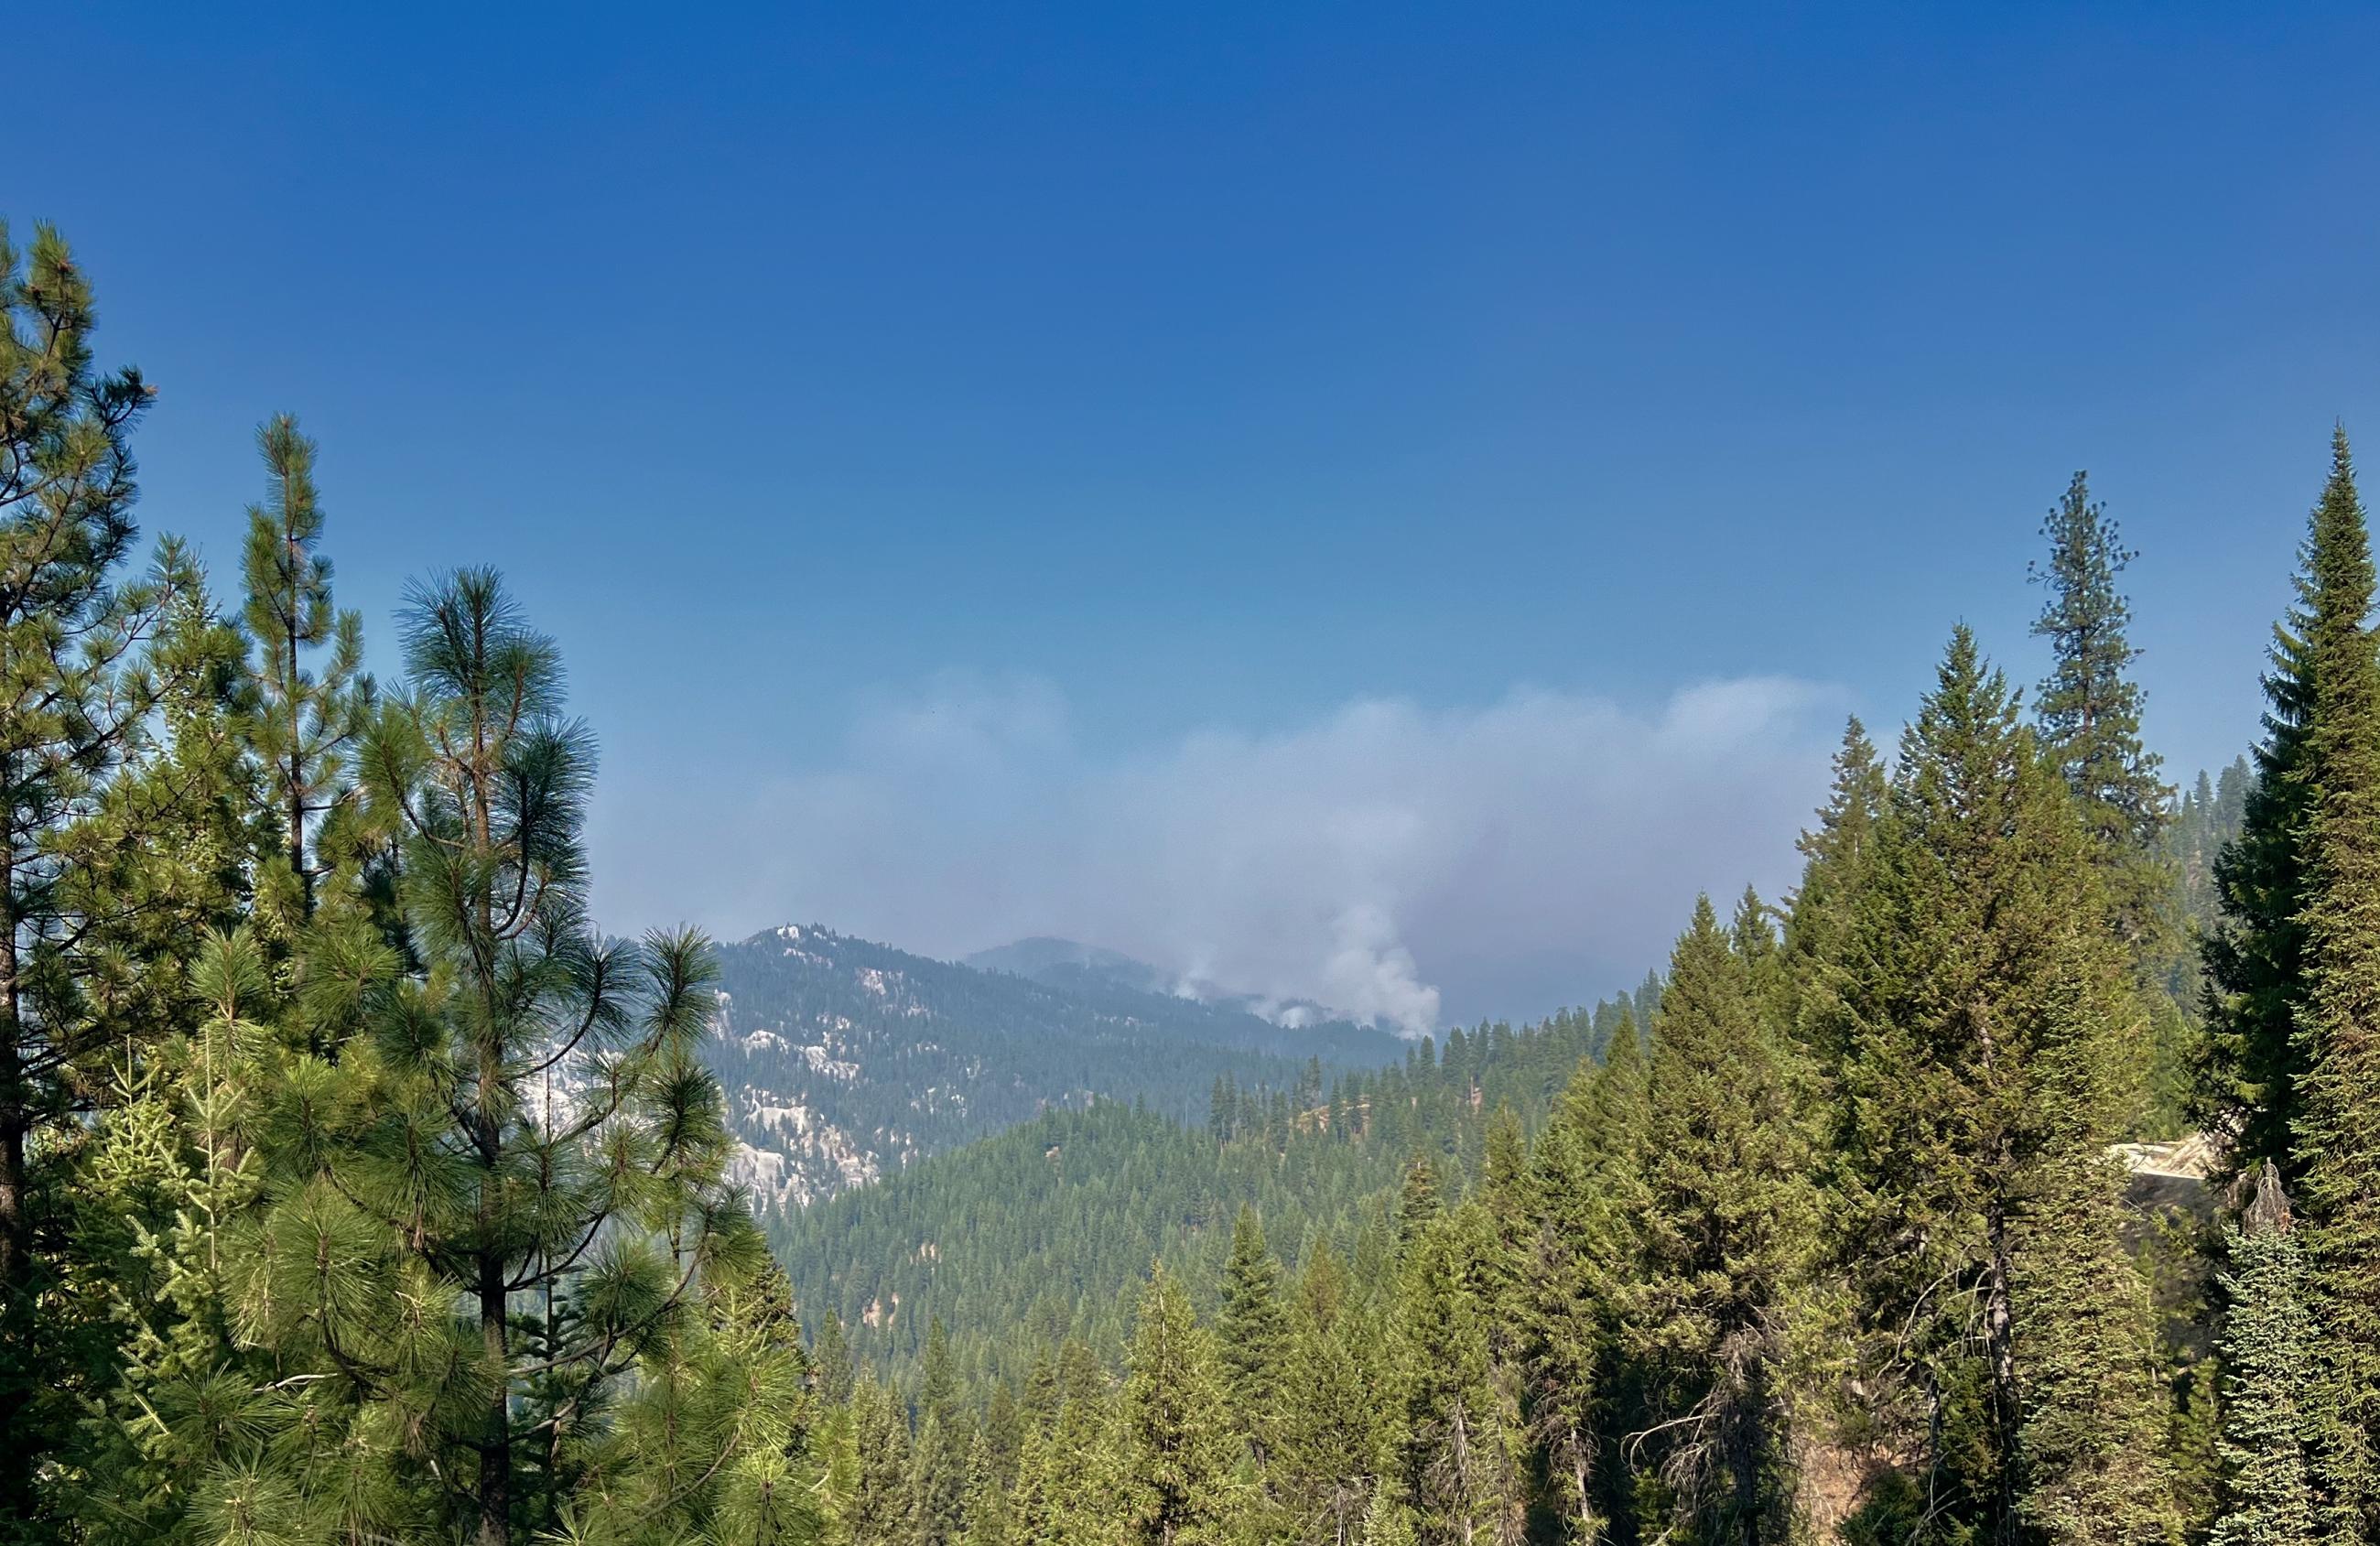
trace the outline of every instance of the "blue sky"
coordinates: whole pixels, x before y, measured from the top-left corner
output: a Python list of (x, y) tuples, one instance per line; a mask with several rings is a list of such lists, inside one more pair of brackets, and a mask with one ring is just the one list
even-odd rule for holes
[(2038, 674), (2023, 573), (2041, 513), (2082, 466), (2143, 554), (2131, 576), (2155, 739), (2182, 771), (2229, 758), (2253, 734), (2256, 665), (2335, 419), (2380, 436), (2380, 101), (2353, 83), (2380, 43), (2370, 7), (1492, 7), (1359, 6), (407, 9), (72, 6), (11, 18), (11, 55), (52, 67), (72, 100), (19, 111), (0, 213), (62, 225), (101, 288), (104, 357), (139, 361), (164, 394), (141, 438), (148, 525), (195, 536), (227, 574), (256, 475), (253, 425), (288, 408), (317, 436), (343, 595), (381, 639), (404, 578), (460, 561), (497, 563), (563, 645), (608, 756), (595, 830), (606, 918), (747, 931), (791, 915), (952, 953), (1036, 930), (1077, 933), (1266, 991), (1329, 992), (1405, 1018), (1537, 1011), (1641, 974), (1696, 889), (1789, 879), (1791, 825), (1842, 711), (1897, 725), (1960, 617), (2023, 680)]

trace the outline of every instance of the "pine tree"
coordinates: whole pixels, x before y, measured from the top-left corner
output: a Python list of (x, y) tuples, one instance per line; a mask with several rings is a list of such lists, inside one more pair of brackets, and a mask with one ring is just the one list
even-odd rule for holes
[(1764, 1017), (1754, 971), (1767, 956), (1751, 938), (1767, 931), (1753, 908), (1740, 926), (1747, 944), (1730, 944), (1706, 896), (1674, 951), (1657, 1023), (1637, 1167), (1632, 1280), (1621, 1289), (1623, 1346), (1646, 1369), (1654, 1406), (1645, 1441), (1698, 1540), (1781, 1543), (1791, 1528), (1790, 1455), (1803, 1343), (1815, 1319), (1820, 1211), (1800, 1076), (1788, 1042)]
[[(402, 822), (402, 915), (419, 972), (383, 962), (340, 1060), (301, 1059), (270, 1129), (273, 1206), (244, 1244), (238, 1278), (243, 1339), (314, 1366), (291, 1422), (305, 1431), (347, 1435), (335, 1453), (300, 1448), (299, 1489), (320, 1494), (360, 1455), (401, 1472), (419, 1507), (494, 1546), (523, 1526), (544, 1527), (515, 1488), (525, 1444), (601, 1444), (605, 1404), (620, 1389), (709, 1380), (698, 1333), (722, 1295), (753, 1280), (766, 1259), (747, 1209), (722, 1183), (729, 1144), (718, 1087), (694, 1054), (713, 1009), (708, 947), (694, 934), (656, 935), (638, 947), (602, 943), (586, 916), (579, 828), (592, 756), (586, 730), (560, 719), (561, 666), (551, 642), (527, 628), (492, 575), (469, 571), (413, 596), (404, 632), (411, 696), (381, 716), (363, 757), (370, 802)], [(587, 1330), (578, 1344), (531, 1360), (521, 1355), (515, 1298), (568, 1303)], [(560, 1374), (575, 1383), (545, 1418), (524, 1422), (516, 1405), (528, 1380)], [(453, 1298), (469, 1307), (461, 1321), (415, 1311)], [(358, 1516), (349, 1528), (389, 1528), (390, 1521)], [(651, 1457), (665, 1476), (685, 1451)]]
[(2041, 528), (2051, 554), (2029, 574), (2049, 592), (2032, 632), (2049, 640), (2053, 663), (2035, 701), (2041, 749), (2068, 783), (2103, 871), (2103, 884), (2119, 936), (2136, 952), (2153, 948), (2170, 881), (2159, 856), (2172, 790), (2159, 777), (2159, 761), (2141, 741), (2141, 692), (2129, 672), (2140, 652), (2129, 640), (2129, 602), (2116, 590), (2119, 578), (2137, 554), (2123, 548), (2118, 526), (2090, 496), (2085, 474), (2079, 471)]
[(2374, 592), (2374, 564), (2344, 431), (2335, 436), (2333, 471), (2314, 514), (2309, 568), (2311, 618), (2305, 654), (2313, 694), (2302, 763), (2309, 802), (2304, 831), (2306, 995), (2298, 1011), (2296, 1057), (2303, 1071), (2293, 1147), (2302, 1169), (2303, 1211), (2323, 1342), (2315, 1410), (2325, 1528), (2338, 1539), (2380, 1528), (2380, 1038), (2374, 1031), (2380, 990), (2380, 648), (2368, 626)]
[(1261, 1463), (1275, 1446), (1272, 1430), (1280, 1403), (1281, 1369), (1287, 1341), (1286, 1318), (1279, 1297), (1280, 1269), (1266, 1243), (1260, 1222), (1253, 1207), (1244, 1204), (1234, 1222), (1230, 1254), (1224, 1269), (1223, 1299), (1219, 1325), (1225, 1392), (1229, 1399), (1232, 1423)]
[(203, 650), (165, 650), (176, 616), (209, 623), (195, 564), (177, 544), (164, 544), (152, 573), (128, 584), (121, 572), (135, 542), (132, 432), (153, 395), (136, 371), (98, 371), (90, 341), (95, 320), (90, 283), (54, 228), (38, 226), (30, 251), (18, 250), (0, 225), (0, 1534), (41, 1515), (34, 1477), (62, 1431), (68, 1328), (52, 1322), (67, 1206), (61, 1178), (42, 1164), (89, 1094), (109, 1086), (95, 1065), (108, 1051), (144, 1045), (191, 1007), (175, 962), (189, 959), (206, 925), (220, 923), (152, 870), (179, 863), (189, 799), (210, 801), (218, 791), (163, 779), (125, 799), (123, 773), (152, 749), (159, 713), (199, 683), (173, 679), (217, 664)]
[(1204, 1546), (1227, 1540), (1242, 1503), (1233, 1472), (1235, 1443), (1224, 1405), (1223, 1378), (1208, 1335), (1195, 1323), (1187, 1296), (1160, 1264), (1142, 1295), (1122, 1399), (1123, 1445), (1129, 1513), (1135, 1540), (1161, 1546)]
[(2267, 1160), (2260, 1168), (2252, 1202), (2225, 1236), (2228, 1270), (2222, 1281), (2229, 1301), (2222, 1346), (2229, 1379), (2220, 1450), (2224, 1477), (2221, 1512), (2210, 1539), (2214, 1546), (2310, 1546), (2325, 1538), (2318, 1526), (2309, 1451), (2314, 1437), (2305, 1401), (2315, 1369), (2317, 1330), (2311, 1312), (2306, 1264), (2278, 1168)]
[[(323, 521), (313, 475), (316, 444), (298, 432), (295, 419), (282, 414), (260, 429), (258, 442), (272, 481), (267, 503), (251, 507), (243, 563), (246, 595), (242, 619), (254, 649), (249, 675), (253, 697), (247, 721), (248, 738), (264, 773), (272, 808), (281, 824), (282, 864), (261, 867), (267, 900), (309, 915), (324, 871), (320, 826), (346, 807), (354, 793), (351, 752), (365, 729), (373, 687), (361, 671), (363, 647), (359, 615), (333, 610), (330, 562), (318, 552)], [(319, 673), (309, 668), (308, 656), (327, 649)], [(273, 895), (284, 882), (295, 896)]]

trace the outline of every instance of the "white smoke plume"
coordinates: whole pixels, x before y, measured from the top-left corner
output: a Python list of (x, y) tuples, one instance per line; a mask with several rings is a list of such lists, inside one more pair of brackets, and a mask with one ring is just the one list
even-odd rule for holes
[(1661, 960), (1697, 889), (1728, 900), (1749, 881), (1774, 896), (1793, 877), (1793, 838), (1821, 797), (1845, 700), (1838, 690), (1783, 678), (1744, 678), (1697, 685), (1643, 712), (1596, 696), (1523, 688), (1484, 706), (1430, 710), (1399, 699), (1358, 700), (1304, 725), (1267, 736), (1211, 729), (1130, 755), (1099, 756), (1080, 745), (1064, 697), (1047, 682), (951, 676), (864, 713), (830, 765), (710, 802), (698, 829), (646, 833), (599, 807), (597, 873), (607, 876), (607, 917), (694, 918), (730, 936), (784, 919), (813, 920), (929, 954), (950, 956), (1032, 933), (1067, 936), (1135, 955), (1180, 978), (1287, 1004), (1314, 1002), (1415, 1034), (1484, 1014), (1530, 1016), (1632, 983)]

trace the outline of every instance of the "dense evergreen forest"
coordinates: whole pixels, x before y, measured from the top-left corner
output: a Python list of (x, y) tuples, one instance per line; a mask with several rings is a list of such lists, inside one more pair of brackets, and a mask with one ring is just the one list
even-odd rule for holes
[[(2266, 730), (2250, 762), (2177, 796), (2143, 742), (2119, 534), (2078, 475), (2042, 530), (2046, 681), (2022, 696), (1961, 627), (1888, 756), (1852, 724), (1791, 895), (1695, 907), (1655, 984), (1592, 1010), (1450, 1036), (1386, 1067), (1211, 1082), (1203, 1122), (1110, 1102), (1059, 1112), (802, 1213), (754, 1211), (707, 1045), (721, 1024), (715, 953), (689, 932), (610, 940), (585, 910), (592, 733), (567, 714), (563, 662), (489, 571), (455, 569), (407, 591), (395, 681), (365, 676), (360, 622), (334, 605), (310, 442), (285, 417), (261, 430), (261, 495), (227, 587), (173, 539), (139, 556), (132, 444), (152, 389), (94, 356), (90, 281), (47, 228), (0, 250), (0, 1539), (32, 1541), (825, 1541), (849, 1546), (1260, 1542), (2283, 1543), (2380, 1540), (2380, 660), (2371, 543), (2344, 433), (2337, 435), (2266, 671)], [(2188, 1126), (2209, 1133), (2218, 1164), (2197, 1211), (2129, 1203), (2120, 1142)]]

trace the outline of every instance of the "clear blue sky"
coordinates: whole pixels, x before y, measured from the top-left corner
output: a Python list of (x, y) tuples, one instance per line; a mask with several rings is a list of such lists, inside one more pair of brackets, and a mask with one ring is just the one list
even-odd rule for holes
[[(2380, 10), (2325, 6), (1355, 6), (659, 7), (40, 6), (10, 18), (11, 145), (0, 213), (63, 225), (100, 286), (106, 358), (137, 360), (164, 394), (141, 440), (148, 525), (190, 533), (229, 571), (261, 418), (288, 408), (318, 437), (342, 593), (380, 638), (404, 577), (460, 561), (497, 563), (563, 645), (610, 757), (599, 841), (722, 826), (741, 785), (861, 774), (874, 713), (953, 680), (1054, 698), (1073, 773), (1179, 762), (1184, 736), (1294, 737), (1368, 698), (1459, 716), (1530, 686), (1653, 715), (1682, 687), (1749, 676), (1791, 678), (1890, 727), (1906, 713), (1953, 619), (1967, 618), (2022, 679), (2038, 674), (2022, 573), (2041, 512), (2082, 466), (2143, 554), (2131, 576), (2155, 738), (2181, 771), (2229, 758), (2252, 734), (2258, 658), (2337, 416), (2380, 443)], [(807, 870), (758, 895), (647, 856), (603, 899), (624, 920), (696, 915), (735, 932), (785, 912), (894, 927), (909, 915)], [(939, 949), (1010, 931), (989, 917), (918, 925)], [(688, 843), (715, 864), (777, 840), (747, 830)], [(1403, 923), (1426, 977), (1464, 978)]]

